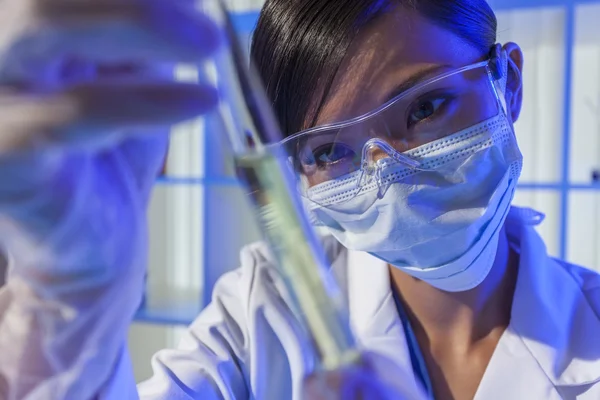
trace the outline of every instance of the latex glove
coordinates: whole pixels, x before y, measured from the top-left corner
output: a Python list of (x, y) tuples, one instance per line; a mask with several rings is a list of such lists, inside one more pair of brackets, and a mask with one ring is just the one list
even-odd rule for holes
[(8, 253), (10, 269), (7, 285), (0, 291), (0, 399), (54, 398), (87, 399), (96, 396), (108, 379), (123, 349), (129, 325), (142, 296), (146, 262), (146, 207), (150, 191), (165, 155), (169, 126), (207, 111), (216, 101), (215, 89), (206, 86), (176, 83), (165, 71), (176, 62), (199, 62), (218, 47), (219, 32), (209, 20), (193, 10), (191, 1), (165, 0), (5, 0), (0, 3), (0, 211), (0, 247)]
[(309, 376), (305, 381), (303, 396), (306, 400), (356, 400), (360, 399), (373, 400), (426, 400), (427, 398), (421, 387), (416, 383), (412, 371), (405, 371), (393, 361), (381, 355), (374, 353), (364, 353), (360, 363), (335, 371), (319, 372)]
[[(200, 114), (216, 101), (215, 90), (203, 86), (177, 83), (164, 71), (177, 62), (200, 61), (218, 46), (218, 33), (215, 26), (193, 8), (193, 2), (185, 0), (4, 0), (0, 6), (0, 122), (0, 178), (3, 183), (0, 189), (0, 213), (13, 221), (34, 244), (27, 253), (12, 254), (14, 258), (24, 256), (34, 261), (24, 263), (38, 266), (48, 262), (35, 259), (39, 255), (56, 267), (56, 253), (59, 249), (61, 267), (66, 269), (82, 260), (81, 255), (71, 254), (67, 263), (65, 248), (58, 244), (54, 235), (73, 212), (83, 212), (88, 218), (86, 233), (94, 234), (96, 240), (106, 241), (106, 234), (124, 230), (131, 218), (125, 210), (134, 201), (127, 196), (145, 198), (165, 154), (165, 133), (174, 124)], [(97, 264), (112, 264), (104, 260), (111, 251), (100, 250), (97, 242), (93, 254)], [(76, 201), (85, 202), (86, 210), (78, 210)], [(157, 137), (156, 132), (163, 132), (163, 137)]]

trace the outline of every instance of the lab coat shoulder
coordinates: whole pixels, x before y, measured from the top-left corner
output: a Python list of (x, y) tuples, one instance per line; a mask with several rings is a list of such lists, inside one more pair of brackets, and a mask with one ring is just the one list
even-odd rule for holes
[[(583, 296), (587, 301), (589, 305), (599, 320), (600, 320), (600, 274), (597, 272), (577, 265), (568, 263), (560, 260), (554, 260), (557, 262), (564, 268), (575, 281), (580, 288)], [(600, 341), (600, 332), (598, 332), (599, 338)]]
[[(572, 352), (569, 367), (564, 368), (562, 375), (555, 381), (557, 390), (562, 399), (600, 399), (600, 274), (589, 269), (562, 261), (552, 259), (573, 278), (575, 290), (580, 290), (580, 304), (574, 308), (570, 316), (565, 316), (564, 324), (571, 332), (570, 341), (563, 341), (563, 346)], [(564, 300), (559, 297), (555, 299), (557, 309)], [(557, 370), (558, 361), (561, 357), (557, 356), (554, 370)]]
[[(162, 350), (152, 358), (154, 377), (138, 386), (141, 399), (203, 398), (246, 399), (250, 398), (273, 399), (292, 398), (298, 395), (303, 377), (313, 369), (316, 355), (292, 305), (283, 281), (267, 245), (262, 241), (243, 247), (240, 255), (241, 267), (222, 276), (215, 285), (211, 302), (188, 328), (177, 349)], [(329, 256), (334, 258), (344, 249), (331, 238), (323, 238), (323, 244)], [(272, 376), (277, 376), (277, 381), (271, 380)]]
[(155, 354), (152, 359), (153, 377), (137, 386), (140, 398), (145, 400), (182, 399), (198, 398), (207, 399), (249, 399), (249, 394), (244, 377), (244, 342), (247, 338), (247, 319), (245, 301), (252, 279), (253, 269), (249, 266), (224, 274), (215, 285), (211, 302), (187, 329), (176, 349), (164, 349)]
[[(533, 229), (525, 229), (529, 232), (522, 237), (521, 268), (514, 299), (512, 327), (517, 331), (528, 352), (562, 399), (600, 399), (600, 275), (592, 270), (549, 257), (542, 240)], [(530, 387), (534, 379), (534, 375), (529, 374), (528, 380)]]
[(496, 349), (478, 390), (476, 399), (510, 399), (595, 400), (600, 399), (600, 277), (596, 272), (550, 257), (543, 240), (535, 229), (527, 224), (520, 224), (508, 230), (510, 240), (520, 254), (519, 272), (513, 300), (511, 321)]

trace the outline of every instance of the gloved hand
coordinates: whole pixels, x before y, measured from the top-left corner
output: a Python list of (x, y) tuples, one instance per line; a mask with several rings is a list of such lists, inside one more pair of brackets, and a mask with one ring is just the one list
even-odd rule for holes
[[(27, 257), (30, 261), (21, 264), (38, 266), (50, 262), (55, 274), (57, 263), (64, 269), (80, 266), (82, 259), (105, 270), (106, 265), (114, 265), (114, 260), (106, 260), (107, 256), (116, 252), (103, 249), (110, 236), (121, 235), (127, 242), (133, 238), (122, 231), (132, 230), (134, 214), (127, 207), (142, 208), (165, 152), (165, 132), (174, 124), (200, 114), (216, 102), (216, 94), (213, 88), (173, 82), (171, 66), (178, 62), (198, 62), (216, 48), (219, 36), (216, 27), (205, 17), (194, 10), (190, 0), (6, 0), (0, 6), (0, 91), (0, 181), (0, 214), (23, 232), (32, 246), (25, 252), (11, 251), (13, 257)], [(73, 213), (90, 218), (73, 238), (58, 238), (72, 232), (60, 232)], [(94, 250), (87, 246), (87, 258), (81, 258), (81, 245), (74, 245), (72, 239), (91, 238), (94, 234)]]
[(175, 62), (200, 62), (218, 48), (220, 33), (214, 24), (194, 9), (192, 0), (7, 0), (0, 2), (0, 251), (7, 252), (10, 268), (7, 285), (0, 291), (0, 399), (67, 398), (87, 399), (96, 396), (109, 377), (123, 349), (128, 327), (142, 296), (146, 262), (146, 206), (152, 185), (165, 156), (169, 127), (209, 110), (217, 102), (216, 90), (207, 86), (174, 82), (171, 73)]
[(316, 373), (307, 377), (304, 384), (303, 398), (307, 400), (419, 400), (427, 400), (426, 394), (419, 385), (415, 382), (414, 375), (411, 371), (406, 371), (393, 361), (379, 354), (368, 352), (362, 355), (360, 363), (343, 368), (339, 370)]

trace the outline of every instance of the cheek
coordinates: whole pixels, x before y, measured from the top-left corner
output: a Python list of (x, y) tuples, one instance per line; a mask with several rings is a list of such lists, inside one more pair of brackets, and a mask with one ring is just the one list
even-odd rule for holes
[(323, 177), (317, 176), (320, 174), (314, 174), (306, 177), (307, 179), (308, 185), (309, 187), (313, 187), (324, 182), (325, 180), (324, 181)]

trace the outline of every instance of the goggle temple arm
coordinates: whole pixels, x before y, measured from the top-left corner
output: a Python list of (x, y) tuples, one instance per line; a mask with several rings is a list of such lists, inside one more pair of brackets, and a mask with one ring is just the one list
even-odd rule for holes
[(508, 112), (505, 95), (506, 93), (508, 78), (509, 59), (507, 54), (500, 44), (496, 44), (491, 48), (489, 56), (488, 69), (492, 79), (492, 84), (495, 95), (504, 113), (507, 114)]

